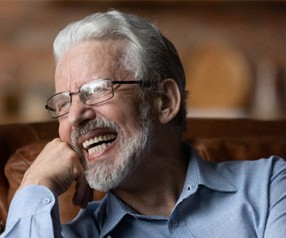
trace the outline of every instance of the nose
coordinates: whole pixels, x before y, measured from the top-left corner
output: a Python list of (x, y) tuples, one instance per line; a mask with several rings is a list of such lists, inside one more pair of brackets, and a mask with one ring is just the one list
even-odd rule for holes
[(73, 95), (72, 102), (69, 111), (68, 116), (68, 120), (70, 124), (74, 127), (77, 127), (85, 122), (86, 122), (95, 118), (96, 116), (96, 114), (92, 107), (86, 105), (80, 100), (79, 95)]

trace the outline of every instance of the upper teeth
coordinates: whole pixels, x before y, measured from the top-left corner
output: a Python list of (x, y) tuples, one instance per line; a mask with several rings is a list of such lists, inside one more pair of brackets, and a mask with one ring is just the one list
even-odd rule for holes
[(114, 134), (107, 134), (105, 135), (97, 136), (93, 138), (87, 140), (82, 143), (83, 148), (87, 149), (88, 147), (89, 149), (90, 145), (100, 142), (105, 141), (111, 140), (116, 138), (116, 135)]

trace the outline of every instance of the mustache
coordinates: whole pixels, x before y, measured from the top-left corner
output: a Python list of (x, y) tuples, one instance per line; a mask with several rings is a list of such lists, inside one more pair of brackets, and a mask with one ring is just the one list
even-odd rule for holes
[(102, 119), (96, 119), (88, 122), (82, 127), (76, 128), (72, 131), (72, 135), (78, 137), (84, 135), (90, 131), (90, 130), (101, 129), (109, 129), (119, 132), (119, 125), (118, 127), (116, 123), (110, 121), (110, 120), (104, 118)]

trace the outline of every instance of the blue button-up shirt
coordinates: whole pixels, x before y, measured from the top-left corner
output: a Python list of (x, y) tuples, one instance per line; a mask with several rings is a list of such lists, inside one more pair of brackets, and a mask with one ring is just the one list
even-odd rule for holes
[(168, 237), (233, 238), (251, 238), (255, 237), (276, 238), (286, 237), (286, 161), (273, 156), (267, 159), (262, 159), (254, 161), (237, 161), (217, 163), (213, 163), (202, 160), (193, 152), (191, 148), (187, 146), (186, 150), (190, 158), (185, 182), (182, 192), (170, 217), (158, 216), (148, 216), (136, 213), (126, 204), (110, 192), (101, 202), (91, 202), (87, 209), (81, 210), (79, 214), (71, 223), (60, 226), (58, 217), (57, 202), (52, 192), (42, 186), (28, 186), (17, 193), (11, 204), (5, 233), (0, 237), (66, 237), (70, 238), (77, 237), (122, 237), (127, 238)]

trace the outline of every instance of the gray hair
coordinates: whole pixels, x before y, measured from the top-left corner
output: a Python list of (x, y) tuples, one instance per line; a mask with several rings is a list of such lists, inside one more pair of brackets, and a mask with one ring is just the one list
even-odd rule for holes
[(165, 78), (171, 78), (175, 80), (179, 88), (181, 95), (181, 103), (180, 110), (174, 121), (178, 125), (184, 130), (185, 128), (186, 110), (185, 74), (177, 52), (174, 46), (166, 37), (162, 35), (158, 28), (153, 24), (137, 16), (120, 12), (115, 10), (104, 13), (96, 13), (76, 22), (71, 23), (59, 33), (54, 42), (54, 52), (56, 63), (62, 55), (75, 45), (81, 42), (95, 39), (100, 40), (113, 40), (122, 39), (126, 41), (125, 51), (120, 60), (121, 66), (132, 73), (136, 79), (148, 81), (154, 84)]

